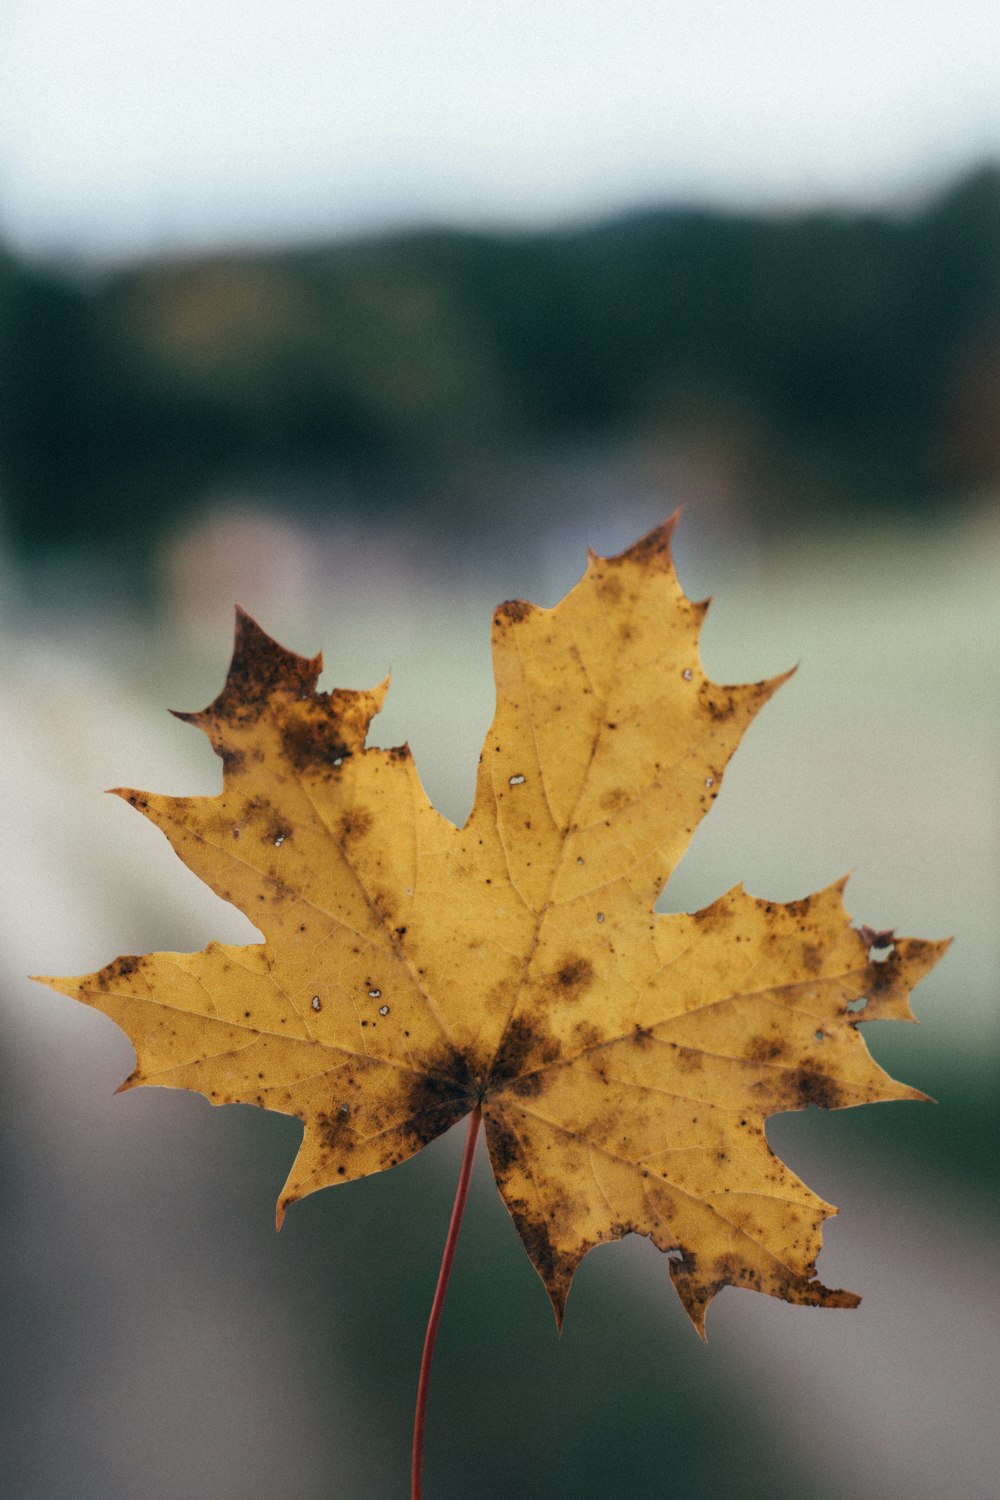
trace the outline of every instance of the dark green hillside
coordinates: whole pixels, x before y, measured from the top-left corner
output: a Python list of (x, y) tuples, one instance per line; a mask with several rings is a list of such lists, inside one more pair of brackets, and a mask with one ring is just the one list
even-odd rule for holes
[(496, 236), (441, 231), (314, 249), (153, 263), (86, 282), (0, 257), (0, 488), (9, 540), (26, 550), (126, 537), (141, 549), (210, 491), (246, 485), (313, 511), (369, 501), (424, 511), (482, 500), (492, 476), (579, 442), (625, 455), (708, 451), (729, 467), (730, 500), (776, 523), (800, 525), (863, 513), (939, 509), (954, 496), (1000, 482), (1000, 169), (984, 169), (910, 216), (814, 214), (771, 218), (685, 210), (651, 211), (574, 231)]

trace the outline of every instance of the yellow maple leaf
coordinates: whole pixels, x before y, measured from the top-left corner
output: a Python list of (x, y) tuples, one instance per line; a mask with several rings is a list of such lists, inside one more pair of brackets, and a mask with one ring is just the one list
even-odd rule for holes
[(473, 812), (458, 829), (428, 803), (408, 748), (365, 749), (366, 732), (387, 690), (316, 692), (321, 662), (286, 652), (241, 612), (226, 687), (205, 712), (181, 716), (204, 730), (225, 766), (221, 796), (186, 798), (119, 792), (162, 830), (184, 862), (263, 932), (264, 944), (120, 958), (92, 976), (44, 981), (111, 1016), (136, 1046), (137, 1068), (122, 1087), (149, 1084), (198, 1090), (215, 1103), (252, 1103), (301, 1118), (304, 1138), (277, 1207), (279, 1225), (288, 1205), (315, 1190), (396, 1166), (470, 1112), (481, 1110), (497, 1185), (560, 1319), (574, 1270), (590, 1247), (635, 1231), (668, 1253), (670, 1275), (699, 1332), (711, 1297), (730, 1283), (800, 1303), (853, 1307), (858, 1299), (814, 1279), (823, 1219), (834, 1212), (771, 1153), (763, 1123), (775, 1112), (925, 1096), (892, 1080), (871, 1058), (857, 1028), (865, 1019), (911, 1019), (907, 995), (947, 946), (854, 929), (842, 903), (843, 881), (795, 903), (765, 902), (737, 887), (698, 913), (655, 915), (653, 905), (715, 796), (744, 728), (785, 678), (721, 687), (703, 675), (697, 641), (706, 606), (685, 599), (669, 559), (670, 522), (615, 559), (591, 558), (581, 582), (552, 610), (510, 601), (493, 616), (497, 709), (481, 755)]

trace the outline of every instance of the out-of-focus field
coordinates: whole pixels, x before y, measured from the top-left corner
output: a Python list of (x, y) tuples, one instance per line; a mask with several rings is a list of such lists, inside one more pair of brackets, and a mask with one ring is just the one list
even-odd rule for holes
[[(394, 1173), (305, 1201), (275, 1237), (272, 1206), (296, 1143), (296, 1122), (165, 1090), (112, 1094), (133, 1063), (129, 1043), (104, 1018), (27, 982), (28, 972), (83, 973), (122, 953), (254, 939), (253, 929), (182, 867), (155, 831), (101, 788), (123, 784), (178, 793), (213, 793), (221, 774), (205, 740), (164, 710), (202, 707), (223, 681), (235, 597), (291, 648), (326, 652), (326, 685), (364, 686), (394, 674), (377, 742), (409, 740), (431, 797), (453, 819), (464, 817), (492, 700), (487, 634), (491, 606), (518, 594), (551, 605), (581, 572), (585, 544), (617, 551), (657, 517), (651, 513), (533, 539), (523, 528), (486, 558), (439, 557), (407, 532), (301, 531), (288, 521), (220, 521), (174, 551), (155, 620), (80, 604), (69, 573), (59, 606), (41, 610), (13, 579), (0, 625), (2, 876), (4, 1318), (2, 1492), (13, 1500), (189, 1499), (377, 1500), (406, 1493), (411, 1408), (425, 1320), (453, 1189), (459, 1143), (449, 1136)], [(728, 1290), (711, 1310), (707, 1350), (688, 1327), (656, 1251), (634, 1239), (591, 1255), (577, 1276), (562, 1340), (481, 1158), (436, 1358), (427, 1451), (428, 1497), (794, 1497), (816, 1500), (974, 1500), (994, 1494), (1000, 1454), (994, 1408), (1000, 1375), (995, 1106), (1000, 1048), (1000, 622), (996, 510), (933, 531), (856, 529), (805, 544), (742, 538), (723, 548), (692, 514), (678, 532), (678, 568), (690, 596), (714, 595), (702, 652), (713, 677), (734, 681), (801, 667), (747, 735), (716, 806), (663, 897), (666, 907), (696, 909), (741, 879), (753, 893), (790, 900), (854, 869), (847, 901), (858, 922), (957, 942), (915, 997), (920, 1028), (873, 1024), (866, 1034), (878, 1058), (940, 1102), (781, 1117), (770, 1140), (815, 1189), (842, 1208), (819, 1266), (824, 1280), (865, 1294), (857, 1313), (815, 1312)]]

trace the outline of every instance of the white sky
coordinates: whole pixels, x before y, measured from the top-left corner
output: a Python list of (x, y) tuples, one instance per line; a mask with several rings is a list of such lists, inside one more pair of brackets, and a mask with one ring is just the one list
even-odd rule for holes
[(340, 232), (416, 220), (550, 222), (678, 196), (753, 205), (869, 200), (906, 194), (1000, 150), (1000, 7), (995, 0), (839, 0), (659, 0), (350, 0), (4, 0), (0, 20), (0, 232), (23, 248), (112, 255), (187, 244)]

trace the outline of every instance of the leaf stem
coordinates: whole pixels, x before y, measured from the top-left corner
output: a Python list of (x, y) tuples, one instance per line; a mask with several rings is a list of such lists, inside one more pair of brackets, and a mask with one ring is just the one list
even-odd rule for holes
[(428, 1393), (435, 1341), (470, 1185), (473, 1162), (482, 1119), (481, 1108), (477, 1105), (471, 1115), (449, 1227), (442, 1257), (438, 1280), (427, 1326), (419, 1377), (413, 1436), (412, 1465), (412, 1500), (422, 1500), (423, 1443)]

